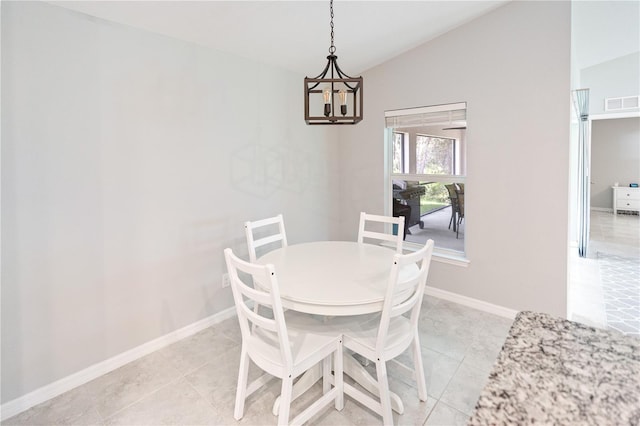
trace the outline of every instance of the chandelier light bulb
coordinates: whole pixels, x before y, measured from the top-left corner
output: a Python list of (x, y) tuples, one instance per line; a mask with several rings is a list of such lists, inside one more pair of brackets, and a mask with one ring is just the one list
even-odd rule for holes
[(340, 101), (341, 105), (346, 105), (347, 101), (347, 92), (343, 89), (342, 88), (339, 92)]
[(324, 104), (329, 104), (331, 101), (331, 91), (329, 87), (326, 87), (323, 91)]
[(343, 116), (346, 115), (347, 111), (347, 92), (343, 89), (342, 88), (339, 92), (340, 103), (341, 107), (341, 113)]
[(324, 115), (328, 117), (330, 115), (331, 111), (331, 97), (332, 93), (330, 88), (329, 87), (325, 87), (323, 91), (324, 105)]

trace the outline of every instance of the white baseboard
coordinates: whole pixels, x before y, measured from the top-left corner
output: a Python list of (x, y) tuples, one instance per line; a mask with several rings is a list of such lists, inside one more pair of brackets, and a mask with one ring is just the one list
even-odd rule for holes
[(510, 319), (514, 319), (518, 311), (476, 299), (439, 289), (434, 287), (426, 286), (425, 289), (425, 294), (446, 300), (486, 312)]
[(590, 210), (597, 211), (612, 213), (613, 212), (613, 208), (594, 207), (593, 207), (591, 207)]
[(235, 305), (229, 308), (141, 345), (111, 358), (93, 365), (78, 372), (35, 390), (0, 406), (0, 421), (3, 421), (39, 404), (112, 371), (128, 363), (140, 358), (227, 319), (236, 316)]

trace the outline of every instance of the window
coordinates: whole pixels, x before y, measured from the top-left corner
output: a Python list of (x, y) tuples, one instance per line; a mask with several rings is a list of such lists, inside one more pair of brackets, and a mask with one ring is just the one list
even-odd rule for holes
[(466, 147), (466, 103), (452, 104), (385, 112), (390, 163), (388, 167), (388, 201), (389, 209), (394, 216), (404, 215), (407, 223), (405, 242), (424, 244), (428, 238), (434, 239), (438, 253), (445, 253), (459, 256), (464, 253), (465, 217)]
[(455, 175), (455, 139), (434, 136), (420, 135), (416, 135), (416, 170), (418, 174), (436, 174)]

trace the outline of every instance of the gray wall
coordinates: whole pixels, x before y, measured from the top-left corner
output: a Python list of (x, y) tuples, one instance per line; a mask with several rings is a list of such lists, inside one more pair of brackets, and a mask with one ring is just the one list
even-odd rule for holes
[(640, 109), (636, 108), (622, 111), (617, 110), (613, 111), (604, 111), (605, 98), (635, 96), (640, 95), (640, 51), (636, 53), (617, 58), (582, 70), (581, 72), (580, 83), (582, 87), (589, 88), (590, 114), (607, 114), (633, 111), (638, 112)]
[(365, 73), (366, 101), (366, 116), (363, 122), (341, 133), (342, 169), (351, 171), (348, 179), (343, 179), (342, 208), (344, 238), (354, 238), (357, 230), (357, 211), (384, 213), (384, 111), (456, 102), (467, 101), (467, 164), (465, 234), (467, 255), (471, 263), (467, 268), (437, 262), (433, 263), (428, 285), (517, 310), (529, 309), (564, 316), (567, 302), (567, 249), (570, 82), (570, 2), (531, 2), (512, 2), (500, 8)]
[(2, 403), (232, 306), (231, 289), (222, 289), (223, 248), (229, 246), (246, 256), (242, 221), (284, 213), (290, 243), (331, 238), (337, 170), (334, 129), (305, 126), (301, 113), (301, 90), (303, 76), (147, 32), (102, 21), (41, 2), (2, 2), (2, 354)]
[(640, 118), (625, 118), (620, 119), (592, 120), (591, 137), (591, 207), (612, 209), (612, 186), (616, 181), (622, 186), (628, 186), (631, 182), (640, 183)]

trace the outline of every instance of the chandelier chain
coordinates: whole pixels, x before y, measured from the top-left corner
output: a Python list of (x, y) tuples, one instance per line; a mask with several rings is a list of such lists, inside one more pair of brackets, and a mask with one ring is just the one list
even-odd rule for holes
[(336, 49), (334, 45), (334, 25), (333, 20), (334, 16), (333, 7), (333, 0), (330, 0), (330, 14), (331, 22), (330, 20), (331, 34), (331, 45), (329, 49), (330, 54), (332, 55), (335, 53)]

